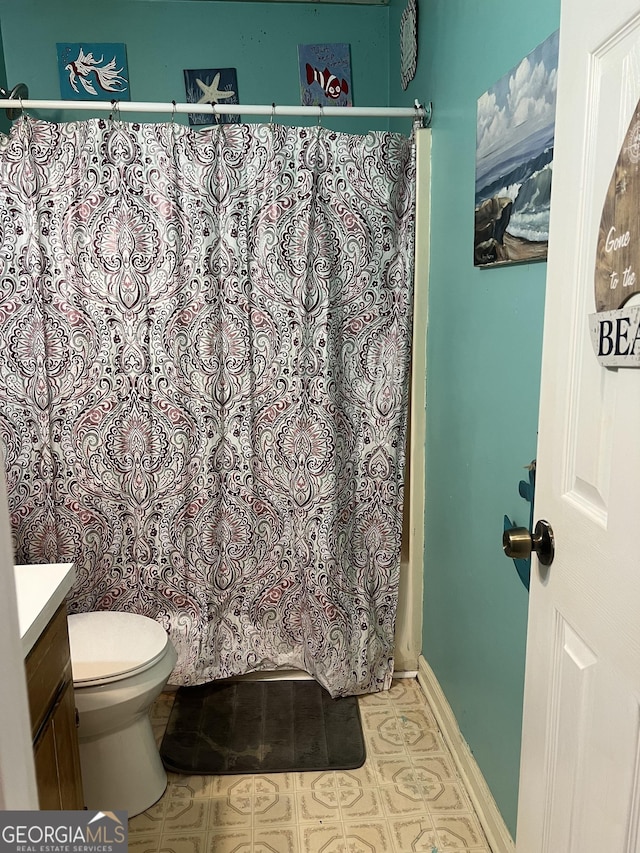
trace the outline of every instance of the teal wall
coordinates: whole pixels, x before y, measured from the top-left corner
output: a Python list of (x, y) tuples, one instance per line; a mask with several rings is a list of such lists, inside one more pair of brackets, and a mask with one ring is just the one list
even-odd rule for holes
[(398, 33), (404, 0), (391, 0), (390, 37), (391, 104), (433, 101), (432, 182), (427, 389), (426, 507), (423, 654), (434, 670), (511, 832), (515, 834), (528, 595), (501, 549), (503, 514), (527, 525), (530, 507), (518, 494), (518, 481), (528, 478), (524, 466), (535, 458), (546, 262), (482, 270), (474, 269), (472, 260), (477, 98), (559, 27), (559, 0), (420, 0), (418, 72), (405, 93), (400, 87)]
[[(144, 101), (185, 102), (183, 68), (236, 67), (240, 102), (251, 104), (300, 104), (297, 50), (298, 43), (348, 42), (351, 46), (353, 102), (359, 106), (387, 104), (389, 81), (388, 56), (388, 8), (383, 6), (257, 2), (184, 2), (173, 0), (114, 0), (99, 3), (82, 0), (0, 0), (0, 17), (9, 85), (25, 81), (33, 98), (60, 98), (55, 42), (71, 41), (120, 42), (126, 43), (132, 100)], [(365, 132), (371, 128), (370, 119), (333, 119), (329, 127), (350, 132)], [(52, 120), (87, 118), (87, 113), (47, 114)], [(168, 117), (147, 115), (142, 120), (162, 120)], [(375, 127), (384, 129), (378, 120)]]
[[(241, 103), (299, 103), (296, 45), (300, 42), (346, 41), (351, 44), (354, 101), (356, 105), (413, 104), (413, 100), (433, 101), (431, 264), (429, 287), (430, 320), (428, 341), (426, 558), (423, 652), (437, 676), (510, 829), (515, 832), (527, 603), (527, 594), (501, 550), (502, 518), (505, 512), (520, 523), (528, 522), (528, 506), (518, 495), (518, 481), (527, 475), (524, 466), (535, 457), (545, 262), (480, 271), (472, 267), (476, 98), (558, 27), (560, 0), (542, 0), (533, 6), (523, 0), (419, 0), (419, 58), (416, 78), (403, 93), (399, 79), (399, 24), (405, 0), (391, 0), (390, 8), (335, 4), (188, 2), (119, 0), (109, 3), (88, 3), (84, 0), (0, 0), (0, 18), (9, 86), (26, 81), (33, 97), (58, 98), (56, 41), (124, 41), (127, 45), (132, 97), (137, 100), (184, 100), (183, 67), (236, 66)], [(371, 120), (347, 118), (325, 123), (335, 129), (359, 132), (375, 125)], [(393, 129), (408, 131), (409, 122), (398, 122)]]

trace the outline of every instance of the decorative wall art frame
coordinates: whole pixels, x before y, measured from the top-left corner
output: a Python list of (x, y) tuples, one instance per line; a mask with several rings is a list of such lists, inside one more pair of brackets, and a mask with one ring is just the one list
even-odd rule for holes
[(126, 45), (122, 43), (56, 43), (61, 98), (65, 100), (130, 100), (129, 78), (126, 54)]
[(484, 267), (546, 259), (547, 255), (555, 118), (558, 58), (558, 34), (557, 30), (478, 99), (477, 116), (475, 206), (474, 265)]
[(418, 46), (418, 13), (417, 0), (409, 0), (402, 14), (400, 25), (400, 70), (402, 89), (406, 90), (410, 81), (414, 78), (417, 66)]
[[(184, 69), (186, 101), (193, 104), (239, 105), (237, 78), (237, 73), (235, 68), (213, 68), (209, 69)], [(193, 126), (241, 123), (241, 116), (236, 114), (189, 113), (189, 123)]]
[(350, 47), (348, 43), (298, 45), (298, 53), (301, 93), (301, 105), (306, 106), (352, 106), (352, 97)]

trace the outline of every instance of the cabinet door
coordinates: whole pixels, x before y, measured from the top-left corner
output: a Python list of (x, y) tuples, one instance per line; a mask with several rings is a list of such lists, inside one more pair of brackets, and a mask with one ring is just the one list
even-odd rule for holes
[(53, 719), (53, 725), (55, 733), (56, 753), (60, 794), (61, 808), (65, 810), (80, 810), (84, 808), (84, 801), (81, 783), (81, 770), (77, 738), (76, 715), (73, 686), (72, 682), (68, 682), (61, 701)]
[(40, 810), (61, 810), (61, 806), (56, 755), (55, 732), (51, 718), (40, 733), (37, 741), (34, 746), (34, 760)]
[(62, 603), (28, 656), (25, 663), (34, 748), (36, 779), (41, 810), (79, 810), (84, 808), (72, 675), (67, 624), (66, 605)]
[(72, 682), (68, 681), (57, 697), (51, 712), (39, 734), (34, 747), (34, 757), (40, 810), (80, 810), (84, 808), (75, 718), (75, 708)]

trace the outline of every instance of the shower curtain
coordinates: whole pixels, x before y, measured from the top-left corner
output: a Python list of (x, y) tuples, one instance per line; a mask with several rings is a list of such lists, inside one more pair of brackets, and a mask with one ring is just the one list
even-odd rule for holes
[(335, 696), (380, 690), (390, 684), (400, 555), (411, 316), (415, 174), (412, 139), (382, 131), (355, 136), (313, 128), (234, 124), (197, 132), (178, 124), (141, 124), (97, 119), (60, 125), (24, 117), (0, 143), (0, 429), (17, 563), (75, 562), (77, 576), (70, 600), (70, 612), (104, 609), (133, 611), (154, 618), (167, 629), (180, 657), (170, 681), (187, 686), (250, 671), (291, 667), (305, 669)]

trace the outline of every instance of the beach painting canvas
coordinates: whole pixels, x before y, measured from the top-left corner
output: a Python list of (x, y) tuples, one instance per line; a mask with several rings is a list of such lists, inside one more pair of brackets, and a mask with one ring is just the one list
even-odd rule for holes
[(474, 265), (482, 267), (547, 259), (547, 255), (556, 101), (558, 54), (558, 34), (557, 30), (479, 98), (477, 110)]
[(129, 79), (126, 54), (126, 45), (122, 43), (85, 43), (57, 43), (58, 68), (61, 98), (67, 100), (130, 100)]
[[(214, 104), (221, 107), (239, 104), (236, 68), (211, 68), (209, 69), (184, 69), (185, 86), (187, 103), (202, 104)], [(241, 123), (241, 116), (237, 114), (216, 113), (189, 113), (189, 122), (192, 126)]]
[(332, 43), (328, 44), (298, 44), (298, 55), (302, 106), (352, 106), (351, 81), (350, 45), (346, 43)]

